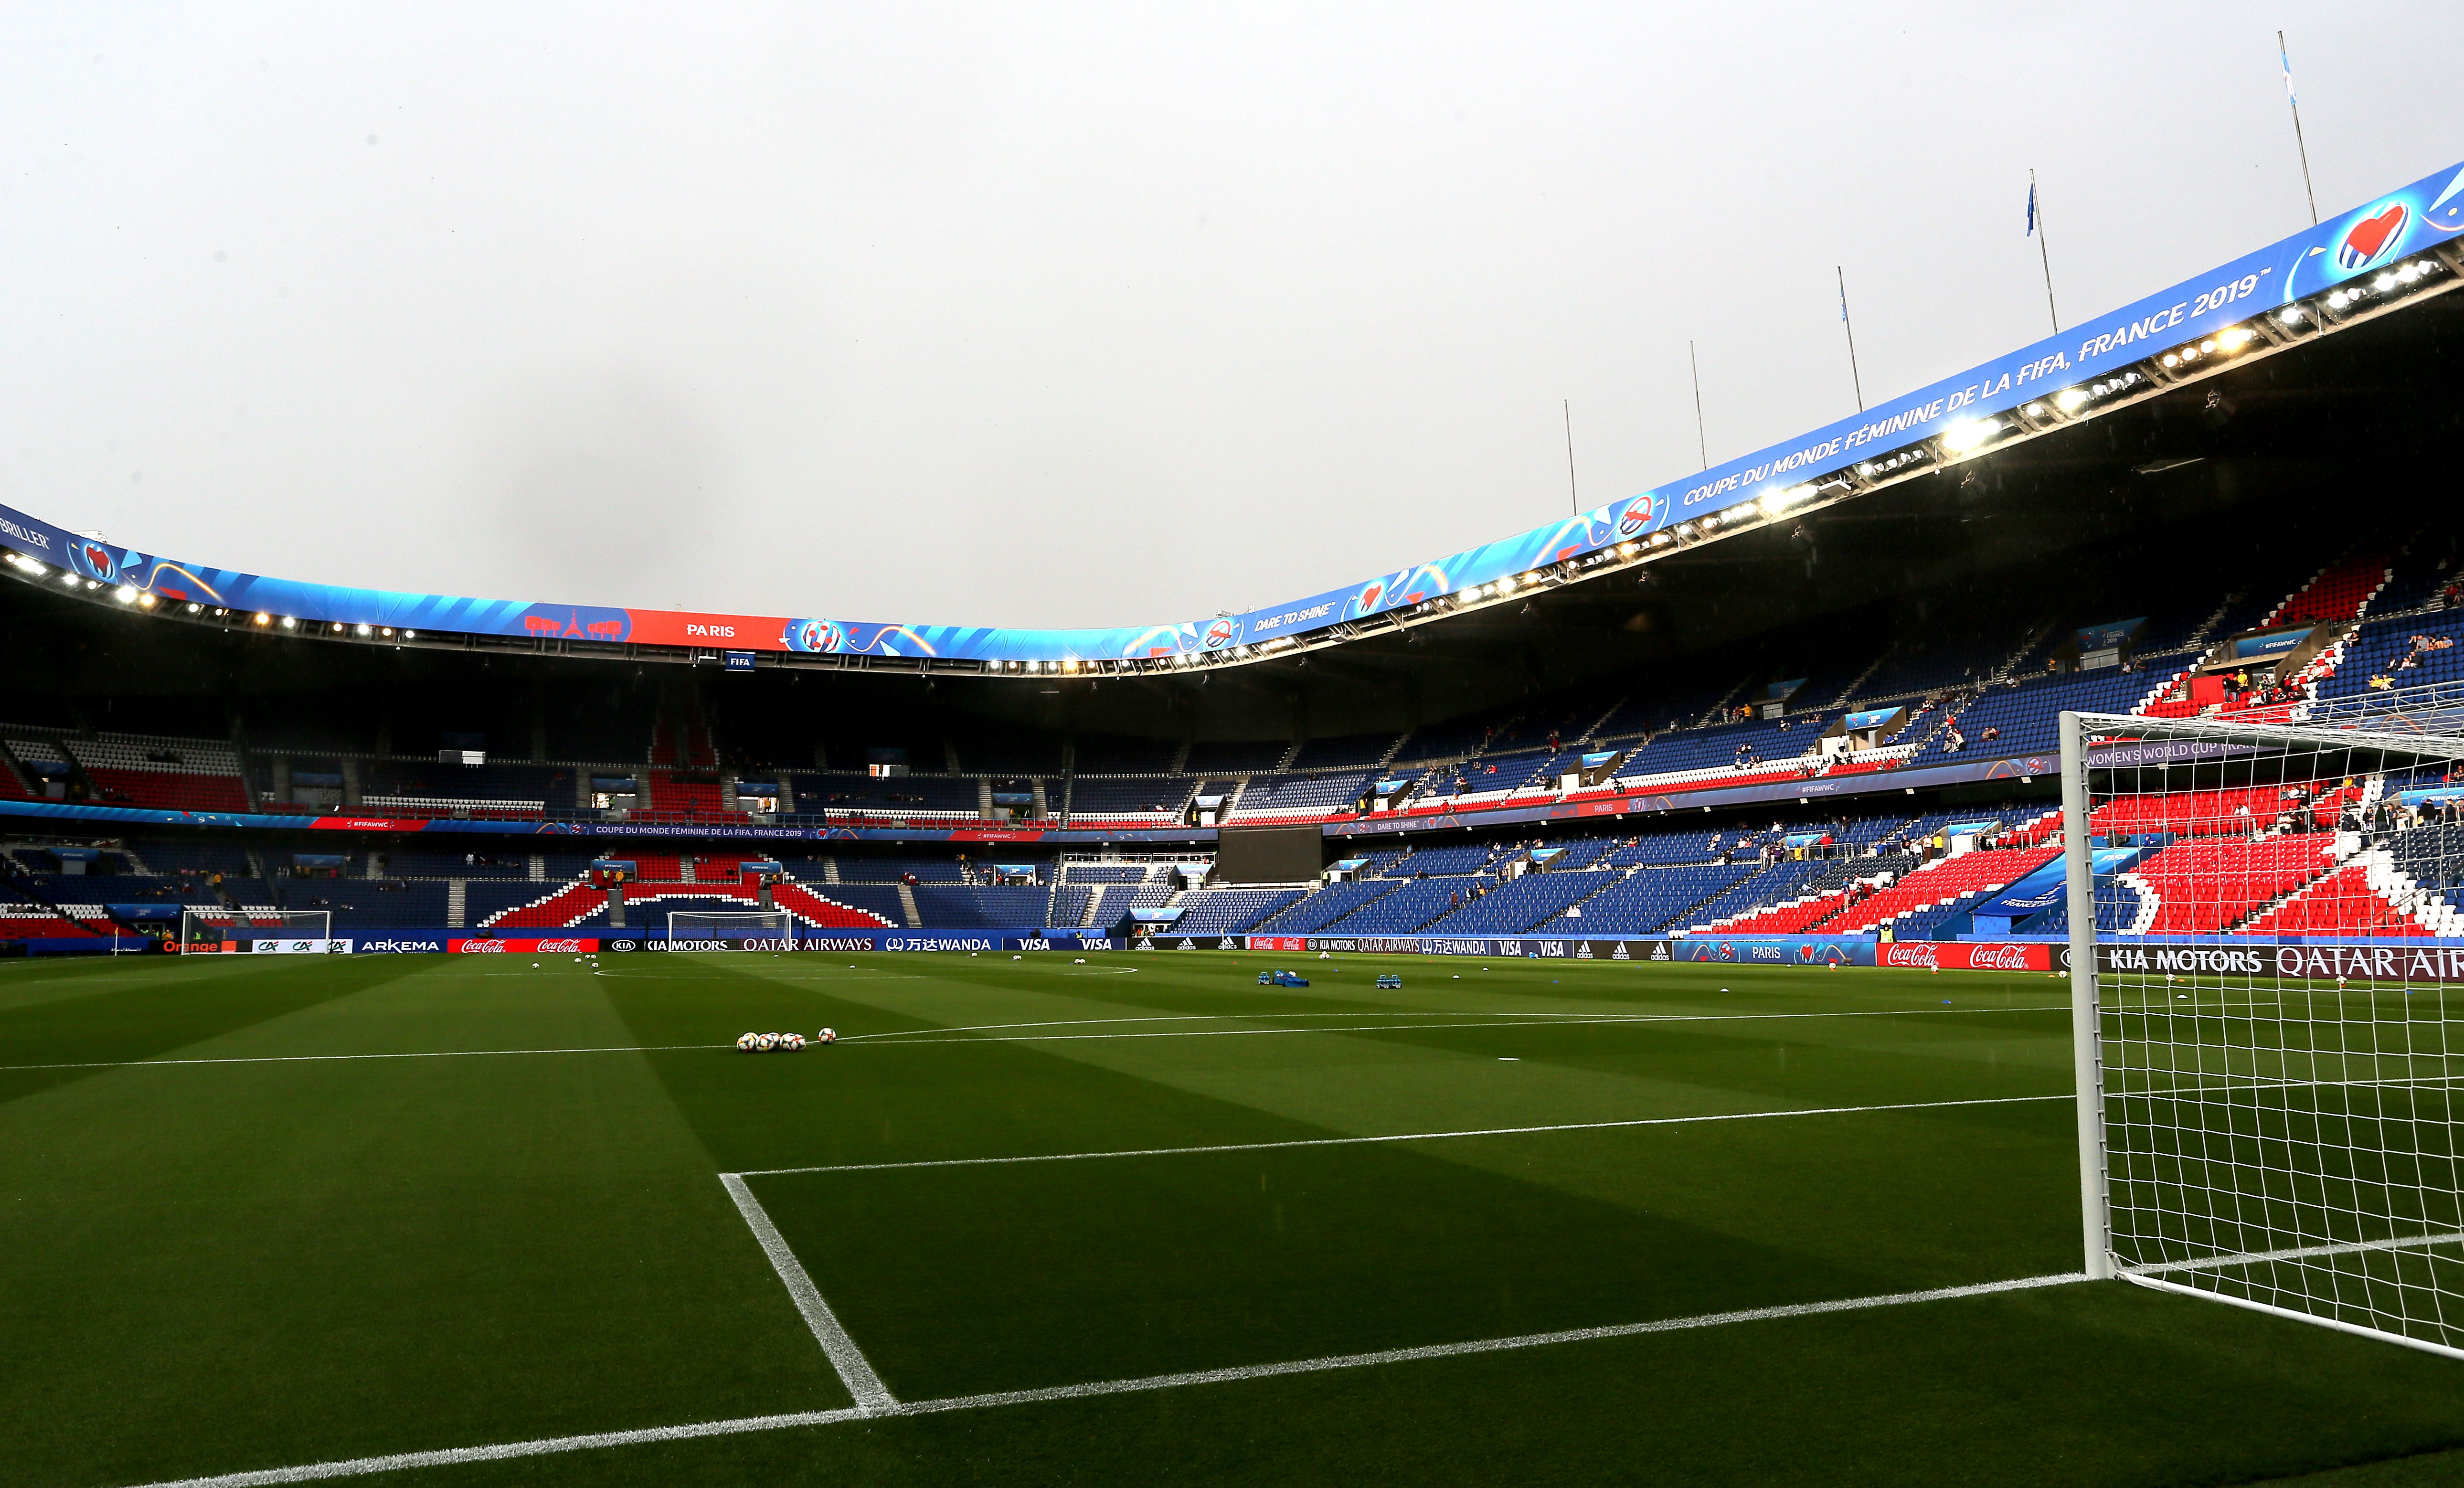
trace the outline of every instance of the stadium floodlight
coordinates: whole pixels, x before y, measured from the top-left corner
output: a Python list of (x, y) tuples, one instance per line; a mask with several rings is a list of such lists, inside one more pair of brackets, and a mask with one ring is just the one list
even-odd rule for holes
[(1815, 492), (1810, 485), (1800, 484), (1766, 492), (1759, 499), (1760, 508), (1768, 514), (1776, 514), (1813, 495)]
[(416, 639), (416, 634), (415, 630), (411, 630), (406, 629), (403, 633), (404, 639)]
[(201, 606), (197, 603), (192, 602), (186, 604), (186, 613), (194, 614), (201, 612)]
[(1949, 426), (1941, 436), (1944, 447), (1954, 453), (1968, 453), (1982, 447), (2006, 428), (1998, 420), (1987, 418), (1958, 421)]
[(2061, 714), (2060, 746), (2080, 1172), (2086, 1271), (2464, 1359), (2464, 1107), (2459, 1107), (2464, 1004), (2455, 953), (2431, 937), (2455, 934), (2456, 913), (2434, 887), (2464, 867), (2438, 813), (2440, 783), (2464, 758), (2455, 710), (2377, 693), (2349, 704), (2313, 704), (2299, 724)]
[(63, 583), (73, 587), (79, 581), (78, 576), (72, 571), (64, 571), (61, 577)]
[(2300, 324), (2305, 317), (2300, 305), (2288, 305), (2279, 313), (2277, 318), (2280, 324), (2289, 326)]
[(297, 620), (293, 617), (283, 617), (280, 623), (282, 627), (288, 629), (297, 628)]

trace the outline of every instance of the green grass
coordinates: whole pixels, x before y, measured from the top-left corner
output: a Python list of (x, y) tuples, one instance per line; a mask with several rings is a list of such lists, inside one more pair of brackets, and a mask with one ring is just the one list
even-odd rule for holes
[[(752, 1171), (751, 1188), (890, 1390), (920, 1401), (1969, 1284), (2075, 1270), (2079, 1244), (2065, 984), (2044, 976), (1362, 958), (1306, 963), (1309, 990), (1257, 987), (1273, 955), (723, 955), (624, 958), (398, 957), (17, 964), (0, 976), (0, 1482), (91, 1488), (361, 1456), (842, 1408), (850, 1400), (716, 1175)], [(374, 1479), (446, 1483), (1648, 1482), (2239, 1483), (2349, 1468), (2354, 1484), (2458, 1481), (2464, 1375), (2451, 1360), (2123, 1284), (2080, 1285), (1338, 1370), (442, 1467)], [(737, 1054), (736, 1033), (830, 1025), (847, 1041), (796, 1056)], [(1184, 1148), (1231, 1150), (822, 1172), (763, 1171)], [(1579, 1128), (1328, 1146), (1328, 1140), (1541, 1127)]]

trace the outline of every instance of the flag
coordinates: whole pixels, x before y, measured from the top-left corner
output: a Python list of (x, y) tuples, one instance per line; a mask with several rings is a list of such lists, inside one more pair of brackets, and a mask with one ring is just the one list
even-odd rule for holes
[(2290, 71), (2289, 53), (2282, 45), (2281, 33), (2279, 33), (2279, 57), (2289, 100), (2298, 108), (2298, 102)]
[(2033, 179), (2028, 193), (2026, 208), (2026, 235), (2033, 236), (2036, 223), (2036, 188)]

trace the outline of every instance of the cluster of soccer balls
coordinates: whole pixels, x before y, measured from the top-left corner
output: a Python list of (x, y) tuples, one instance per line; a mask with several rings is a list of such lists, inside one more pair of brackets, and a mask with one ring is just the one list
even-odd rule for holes
[(737, 1041), (737, 1047), (742, 1052), (801, 1051), (809, 1043), (832, 1044), (838, 1039), (834, 1030), (825, 1027), (810, 1040), (799, 1033), (744, 1033)]

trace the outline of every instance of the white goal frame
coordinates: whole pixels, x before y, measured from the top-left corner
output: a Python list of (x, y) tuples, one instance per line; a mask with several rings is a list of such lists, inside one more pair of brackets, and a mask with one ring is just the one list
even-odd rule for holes
[[(2394, 771), (2464, 763), (2464, 709), (2409, 709), (2386, 697), (2297, 708), (2284, 723), (2062, 713), (2061, 776), (2084, 1270), (2091, 1279), (2117, 1279), (2464, 1359), (2464, 942), (2375, 942), (2363, 952), (2328, 950), (2340, 938), (2221, 931), (2190, 942), (2099, 930), (2092, 816), (2101, 800), (2348, 778), (2362, 783), (2365, 801)], [(2338, 815), (2285, 830), (2334, 833), (2336, 862), (2357, 864), (2372, 843), (2373, 821)], [(2089, 739), (2117, 734), (2139, 745), (2089, 759)], [(2250, 842), (2272, 835), (2255, 822)]]
[[(668, 945), (671, 948), (680, 942), (708, 942), (753, 939), (786, 950), (796, 950), (797, 930), (795, 917), (786, 910), (740, 911), (672, 910), (668, 913)], [(746, 928), (758, 931), (752, 935), (742, 933)]]
[[(225, 906), (184, 906), (175, 948), (181, 954), (198, 951), (220, 951), (225, 943), (246, 942), (253, 952), (256, 942), (322, 953), (338, 947), (331, 934), (331, 909), (287, 910), (250, 910)], [(227, 930), (209, 943), (193, 937), (193, 926), (217, 924)]]

